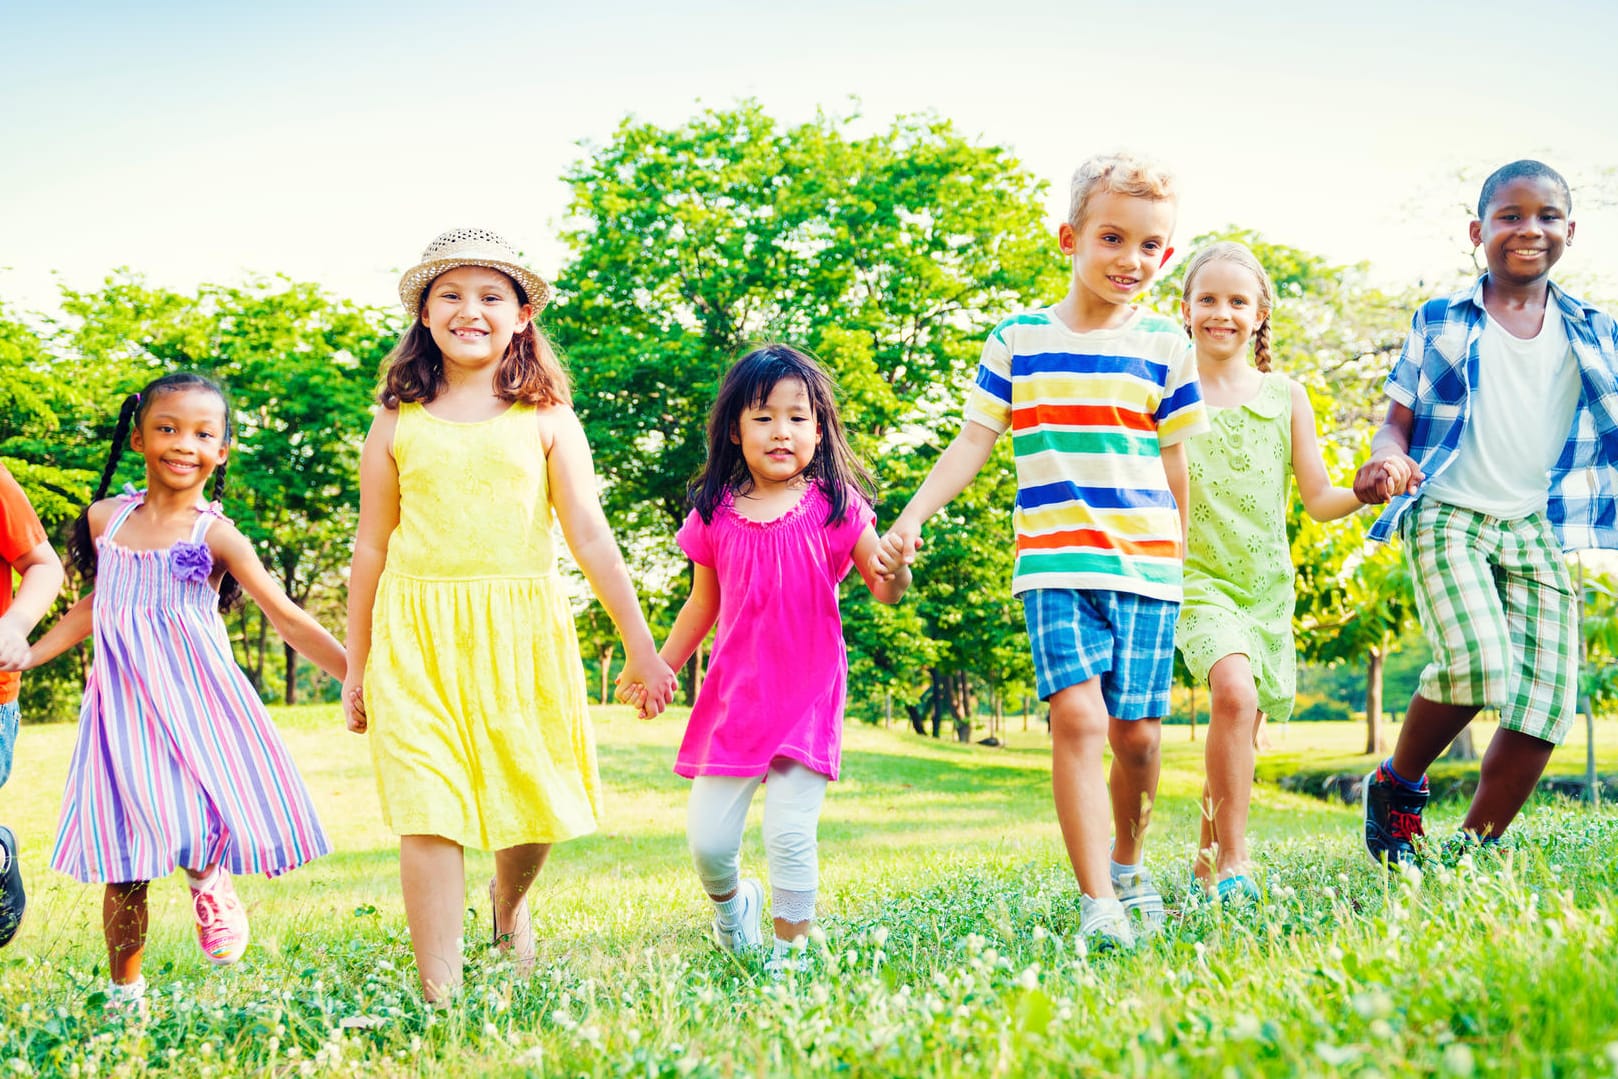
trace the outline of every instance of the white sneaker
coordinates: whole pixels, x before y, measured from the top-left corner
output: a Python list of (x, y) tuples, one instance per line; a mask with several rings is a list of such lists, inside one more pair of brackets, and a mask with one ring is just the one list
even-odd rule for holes
[(741, 901), (735, 927), (726, 929), (720, 916), (716, 914), (712, 929), (713, 940), (722, 951), (738, 954), (763, 947), (763, 942), (760, 922), (764, 901), (762, 884), (756, 879), (749, 878), (741, 880), (736, 895)]
[(1094, 950), (1106, 950), (1114, 948), (1129, 949), (1135, 945), (1135, 936), (1123, 903), (1116, 898), (1094, 899), (1088, 896), (1081, 896), (1081, 918), (1079, 932)]
[(774, 939), (771, 957), (765, 962), (765, 971), (772, 980), (782, 980), (793, 974), (804, 974), (811, 970), (811, 962), (807, 950), (808, 942), (806, 937), (800, 936), (789, 942), (778, 938)]

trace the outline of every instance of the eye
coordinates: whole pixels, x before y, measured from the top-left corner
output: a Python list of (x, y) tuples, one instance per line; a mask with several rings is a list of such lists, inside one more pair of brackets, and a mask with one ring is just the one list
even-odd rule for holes
[(1152, 240), (1148, 240), (1142, 245), (1145, 250), (1154, 252), (1160, 249), (1161, 245), (1158, 241)]
[(1246, 306), (1248, 302), (1244, 297), (1233, 297), (1231, 301), (1232, 305), (1237, 307)]
[(1119, 242), (1121, 238), (1115, 233), (1103, 233), (1100, 238), (1104, 243), (1115, 244)]

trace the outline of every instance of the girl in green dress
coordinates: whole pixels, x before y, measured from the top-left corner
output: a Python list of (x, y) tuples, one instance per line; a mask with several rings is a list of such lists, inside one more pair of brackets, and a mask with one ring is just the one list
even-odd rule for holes
[[(1256, 754), (1265, 717), (1289, 718), (1295, 695), (1295, 654), (1292, 627), (1294, 574), (1286, 531), (1289, 475), (1295, 479), (1306, 511), (1318, 521), (1336, 520), (1362, 506), (1351, 489), (1331, 484), (1320, 453), (1309, 398), (1300, 383), (1270, 370), (1270, 318), (1274, 293), (1266, 271), (1244, 245), (1222, 241), (1199, 252), (1187, 266), (1181, 310), (1193, 343), (1212, 430), (1189, 441), (1190, 527), (1183, 602), (1175, 640), (1193, 677), (1208, 685), (1212, 704), (1205, 749), (1206, 779), (1196, 878), (1221, 899), (1257, 895), (1249, 874), (1246, 828)], [(1246, 362), (1251, 341), (1255, 363)]]

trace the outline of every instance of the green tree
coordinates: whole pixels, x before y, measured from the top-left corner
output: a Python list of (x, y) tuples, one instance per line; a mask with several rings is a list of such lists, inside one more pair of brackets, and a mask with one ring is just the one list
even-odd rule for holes
[[(937, 448), (938, 428), (957, 402), (987, 332), (1003, 314), (1061, 292), (1061, 265), (1044, 220), (1041, 185), (1000, 148), (973, 144), (936, 117), (903, 117), (875, 135), (855, 136), (851, 118), (822, 116), (785, 128), (752, 101), (669, 128), (629, 119), (571, 170), (571, 259), (561, 274), (549, 326), (567, 353), (576, 384), (576, 403), (605, 481), (604, 501), (632, 550), (673, 552), (672, 531), (685, 514), (685, 485), (704, 459), (706, 416), (722, 373), (750, 341), (787, 339), (816, 351), (841, 383), (843, 419), (858, 452), (875, 464), (885, 498), (896, 505), (920, 483), (918, 446)], [(885, 673), (908, 704), (922, 679), (897, 673), (905, 666), (918, 673), (953, 646), (960, 667), (989, 661), (989, 651), (945, 640), (953, 624), (926, 616), (927, 597), (946, 577), (929, 551), (916, 587), (929, 648), (901, 616), (850, 617), (850, 647), (860, 673)], [(971, 604), (1010, 606), (1004, 560), (961, 560), (949, 587)], [(1008, 547), (1010, 498), (958, 525), (985, 538), (979, 551)]]

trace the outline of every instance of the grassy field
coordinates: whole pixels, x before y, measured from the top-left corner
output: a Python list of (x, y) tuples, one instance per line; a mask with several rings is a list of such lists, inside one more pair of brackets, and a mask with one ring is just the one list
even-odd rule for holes
[[(704, 938), (709, 915), (684, 851), (684, 783), (669, 772), (682, 713), (643, 725), (614, 707), (596, 713), (609, 806), (599, 834), (558, 849), (532, 898), (541, 941), (539, 970), (524, 982), (486, 955), (488, 855), (468, 857), (468, 985), (456, 1009), (430, 1014), (420, 1004), (396, 885), (396, 842), (381, 828), (364, 739), (345, 733), (333, 708), (277, 712), (339, 852), (279, 881), (241, 880), (255, 942), (239, 967), (212, 971), (195, 948), (182, 881), (154, 884), (147, 974), (153, 988), (149, 1021), (131, 1024), (103, 1014), (100, 892), (46, 870), (73, 729), (24, 727), (14, 777), (0, 795), (0, 817), (20, 834), (31, 899), (28, 921), (0, 962), (0, 1074), (103, 1074), (686, 1075), (1618, 1075), (1618, 813), (1546, 801), (1530, 809), (1510, 851), (1391, 880), (1363, 855), (1355, 810), (1260, 786), (1251, 831), (1268, 893), (1261, 903), (1226, 910), (1187, 899), (1202, 751), (1185, 727), (1166, 729), (1164, 779), (1147, 858), (1174, 907), (1167, 929), (1131, 954), (1089, 955), (1075, 936), (1077, 896), (1061, 850), (1049, 794), (1049, 757), (1042, 732), (1016, 730), (1003, 750), (938, 743), (895, 730), (850, 728), (843, 780), (831, 788), (822, 825), (822, 923), (812, 972), (773, 983), (755, 963), (719, 955)], [(1272, 757), (1328, 758), (1361, 768), (1359, 726), (1295, 724), (1277, 733)], [(1462, 807), (1451, 803), (1429, 812), (1429, 832), (1453, 828)], [(1582, 770), (1582, 731), (1558, 756), (1558, 768)], [(744, 857), (763, 877), (756, 808)]]

